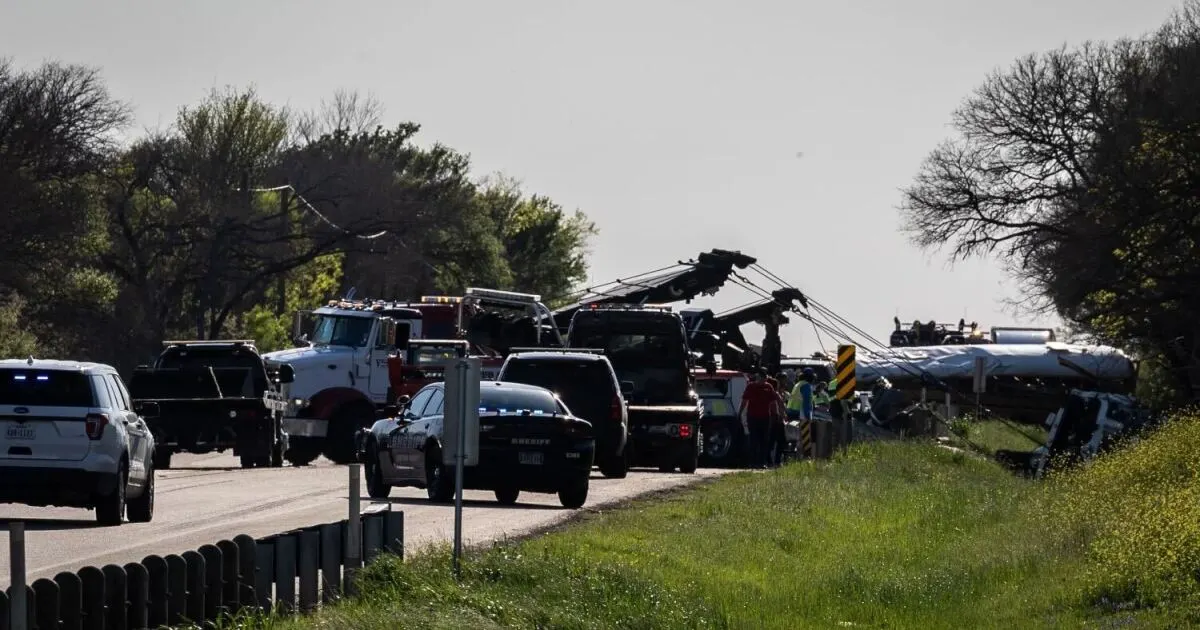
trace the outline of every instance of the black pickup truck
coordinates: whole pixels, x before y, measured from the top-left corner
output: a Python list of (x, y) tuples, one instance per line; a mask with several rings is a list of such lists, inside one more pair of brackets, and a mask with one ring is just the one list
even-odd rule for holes
[(620, 381), (632, 383), (632, 388), (625, 395), (628, 406), (629, 462), (631, 466), (655, 466), (665, 473), (677, 469), (684, 473), (695, 473), (702, 444), (699, 428), (704, 409), (693, 387), (693, 361), (681, 316), (666, 307), (608, 304), (578, 310), (572, 317), (565, 342), (570, 347), (603, 349)]
[(294, 371), (285, 364), (275, 373), (269, 373), (253, 342), (249, 340), (216, 340), (212, 341), (168, 341), (152, 366), (138, 366), (128, 384), (135, 408), (157, 406), (157, 415), (145, 418), (155, 439), (154, 466), (160, 470), (169, 468), (172, 454), (180, 452), (203, 453), (232, 449), (243, 468), (262, 467), (281, 467), (287, 446), (287, 438), (280, 423), (287, 405), (281, 387), (294, 379)]

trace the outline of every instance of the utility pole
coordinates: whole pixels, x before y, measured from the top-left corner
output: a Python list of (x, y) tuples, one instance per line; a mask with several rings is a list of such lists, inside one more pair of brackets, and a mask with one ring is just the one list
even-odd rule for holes
[[(289, 209), (290, 203), (290, 191), (289, 183), (285, 178), (284, 183), (285, 188), (280, 190), (280, 222), (281, 230), (280, 235), (282, 246), (285, 250), (290, 247), (289, 240), (291, 229)], [(277, 280), (277, 290), (278, 294), (276, 310), (278, 315), (284, 315), (287, 309), (286, 292), (286, 274), (280, 273)]]

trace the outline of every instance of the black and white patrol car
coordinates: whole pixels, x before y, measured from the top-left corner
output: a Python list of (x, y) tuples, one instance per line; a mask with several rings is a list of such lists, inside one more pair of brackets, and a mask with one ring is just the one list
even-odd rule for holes
[[(514, 504), (522, 491), (557, 494), (564, 508), (580, 508), (586, 501), (595, 451), (595, 436), (591, 423), (574, 416), (561, 400), (544, 387), (495, 381), (482, 381), (480, 394), (479, 463), (464, 469), (464, 489), (493, 490), (499, 503)], [(359, 435), (359, 457), (363, 461), (369, 496), (376, 498), (386, 498), (393, 486), (425, 487), (431, 501), (446, 502), (454, 497), (454, 467), (443, 465), (444, 405), (444, 384), (439, 382), (420, 389), (406, 405), (399, 417), (383, 419)]]

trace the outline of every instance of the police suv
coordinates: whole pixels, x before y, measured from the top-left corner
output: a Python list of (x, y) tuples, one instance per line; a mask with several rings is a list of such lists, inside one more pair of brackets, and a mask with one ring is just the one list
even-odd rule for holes
[[(485, 380), (480, 387), (479, 430), (479, 465), (464, 467), (463, 489), (493, 490), (500, 504), (514, 504), (522, 491), (557, 494), (564, 508), (580, 508), (586, 501), (595, 451), (595, 437), (592, 424), (577, 417), (548, 389), (531, 385)], [(359, 455), (364, 464), (368, 493), (373, 498), (386, 498), (393, 486), (425, 487), (430, 500), (441, 502), (453, 499), (455, 486), (454, 467), (443, 464), (444, 408), (444, 382), (427, 385), (412, 397), (399, 417), (379, 420), (359, 438)]]
[(16, 503), (37, 506), (58, 506), (94, 509), (98, 523), (118, 526), (127, 514), (131, 522), (149, 522), (153, 517), (154, 499), (153, 438), (144, 420), (133, 411), (128, 391), (116, 371), (108, 365), (67, 361), (39, 360), (0, 360), (0, 480), (0, 503)]

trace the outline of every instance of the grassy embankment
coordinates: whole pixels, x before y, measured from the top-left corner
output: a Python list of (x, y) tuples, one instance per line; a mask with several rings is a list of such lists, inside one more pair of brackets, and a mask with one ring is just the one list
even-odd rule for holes
[(862, 627), (915, 628), (1184, 627), (1200, 621), (1200, 416), (1178, 418), (1150, 439), (1077, 472), (1039, 483), (1017, 478), (990, 462), (919, 443), (859, 444), (829, 464), (794, 464), (777, 473), (738, 473), (702, 487), (588, 517), (567, 530), (473, 554), (461, 586), (452, 579), (444, 549), (402, 563), (383, 561), (366, 572), (362, 599), (327, 609), (310, 618), (269, 624), (281, 628), (751, 628)]

